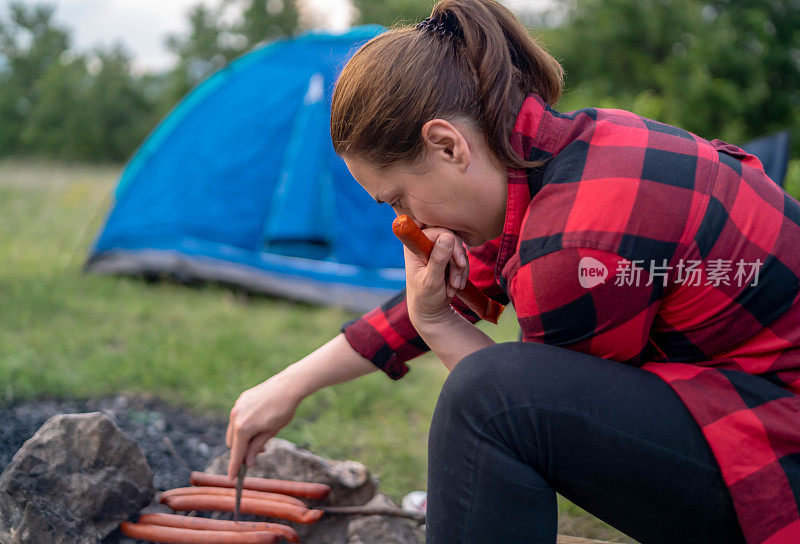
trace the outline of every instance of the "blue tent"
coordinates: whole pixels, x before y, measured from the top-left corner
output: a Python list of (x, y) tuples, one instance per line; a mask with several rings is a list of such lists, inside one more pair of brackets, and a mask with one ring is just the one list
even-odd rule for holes
[(306, 301), (338, 304), (358, 311), (372, 308), (404, 287), (405, 277), (402, 247), (390, 229), (395, 215), (388, 206), (378, 206), (350, 175), (344, 162), (333, 153), (329, 132), (331, 94), (338, 73), (359, 46), (385, 29), (380, 25), (367, 25), (342, 34), (310, 33), (298, 38), (273, 42), (240, 58), (199, 85), (166, 117), (135, 153), (121, 175), (104, 228), (95, 241), (85, 268), (90, 271), (155, 276), (166, 274), (185, 280), (207, 280), (241, 285), (252, 291), (270, 293)]

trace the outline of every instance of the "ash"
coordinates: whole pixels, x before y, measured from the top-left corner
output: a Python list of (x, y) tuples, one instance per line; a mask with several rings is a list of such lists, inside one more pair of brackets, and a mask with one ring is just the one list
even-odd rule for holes
[[(0, 409), (0, 472), (6, 467), (23, 443), (31, 437), (47, 419), (56, 414), (67, 413), (102, 412), (114, 421), (123, 431), (137, 442), (144, 452), (154, 474), (154, 487), (159, 490), (188, 486), (190, 472), (194, 470), (203, 471), (210, 461), (228, 450), (225, 441), (227, 418), (197, 412), (165, 403), (159, 399), (119, 395), (115, 397), (85, 400), (44, 400), (15, 402)], [(122, 535), (118, 529), (102, 540), (102, 544), (131, 544), (139, 542)], [(153, 502), (143, 510), (159, 510), (157, 503)]]

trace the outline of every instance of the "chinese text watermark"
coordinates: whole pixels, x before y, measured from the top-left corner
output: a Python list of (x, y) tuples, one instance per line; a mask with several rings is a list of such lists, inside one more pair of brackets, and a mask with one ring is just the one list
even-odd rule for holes
[[(663, 286), (667, 286), (669, 280), (678, 285), (693, 286), (709, 286), (718, 287), (722, 285), (742, 287), (746, 285), (756, 286), (759, 279), (760, 268), (764, 263), (758, 259), (753, 262), (748, 262), (741, 259), (737, 261), (722, 259), (713, 259), (706, 262), (704, 268), (702, 260), (680, 260), (674, 265), (669, 265), (665, 258), (659, 265), (654, 261), (649, 261), (649, 266), (645, 266), (645, 260), (632, 260), (623, 259), (617, 263), (614, 279), (614, 286), (649, 286), (658, 281)], [(600, 261), (591, 257), (582, 257), (578, 267), (578, 277), (581, 286), (588, 289), (605, 282), (609, 275), (608, 267)]]

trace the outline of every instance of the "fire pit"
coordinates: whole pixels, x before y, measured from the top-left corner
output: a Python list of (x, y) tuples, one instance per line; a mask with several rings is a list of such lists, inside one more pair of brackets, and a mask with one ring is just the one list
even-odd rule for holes
[[(117, 435), (111, 442), (129, 442), (137, 454), (146, 476), (147, 484), (160, 491), (189, 485), (191, 471), (202, 470), (216, 474), (225, 474), (229, 452), (224, 443), (227, 422), (168, 405), (153, 398), (118, 396), (110, 398), (83, 401), (67, 400), (47, 400), (15, 403), (0, 410), (0, 470), (15, 468), (23, 481), (32, 479), (17, 459), (9, 466), (11, 460), (24, 444), (27, 449), (36, 439), (26, 443), (47, 421), (46, 430), (55, 422), (92, 420), (95, 426), (102, 424), (107, 428), (113, 427)], [(350, 515), (347, 506), (361, 512), (388, 511), (397, 506), (377, 491), (377, 481), (363, 465), (354, 461), (339, 461), (325, 459), (282, 439), (276, 438), (267, 443), (267, 451), (256, 457), (256, 465), (249, 471), (255, 476), (331, 484), (332, 492), (326, 502), (328, 507), (339, 506), (340, 513), (310, 525), (295, 525), (304, 544), (360, 544), (379, 541), (388, 544), (419, 544), (424, 542), (424, 528), (409, 519), (384, 515)], [(121, 519), (136, 520), (136, 513), (169, 513), (171, 509), (158, 502), (159, 493), (153, 493), (149, 504), (142, 505), (139, 510), (128, 507)], [(69, 493), (60, 494), (53, 487), (60, 480), (71, 481), (75, 478), (59, 478), (52, 469), (50, 474), (25, 485), (34, 486), (45, 485), (54, 499)], [(108, 535), (108, 529), (101, 529), (103, 543), (135, 543), (117, 528)], [(85, 440), (73, 440), (75, 432), (61, 430), (66, 440), (92, 450), (91, 443), (110, 439), (104, 436), (89, 437)], [(103, 463), (90, 455), (92, 477), (103, 482), (116, 476), (105, 476)], [(65, 512), (55, 507), (48, 513), (46, 503), (37, 506), (45, 511), (38, 519), (57, 518)], [(60, 444), (50, 446), (53, 459), (64, 460)], [(219, 519), (231, 519), (231, 513), (210, 513), (201, 515)], [(264, 519), (245, 515), (240, 519), (254, 521)], [(120, 472), (113, 467), (107, 473), (116, 475)], [(153, 490), (145, 491), (145, 504)], [(42, 465), (38, 456), (33, 455), (34, 463)], [(48, 421), (53, 415), (70, 414), (74, 416), (60, 416)], [(92, 418), (79, 418), (74, 415), (89, 416), (94, 412)], [(36, 496), (29, 488), (27, 496)]]

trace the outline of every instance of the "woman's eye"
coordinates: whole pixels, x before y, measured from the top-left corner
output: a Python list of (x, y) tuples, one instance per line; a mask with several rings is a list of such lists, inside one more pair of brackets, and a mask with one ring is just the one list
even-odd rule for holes
[(400, 201), (398, 200), (391, 204), (391, 207), (395, 207), (400, 206)]

